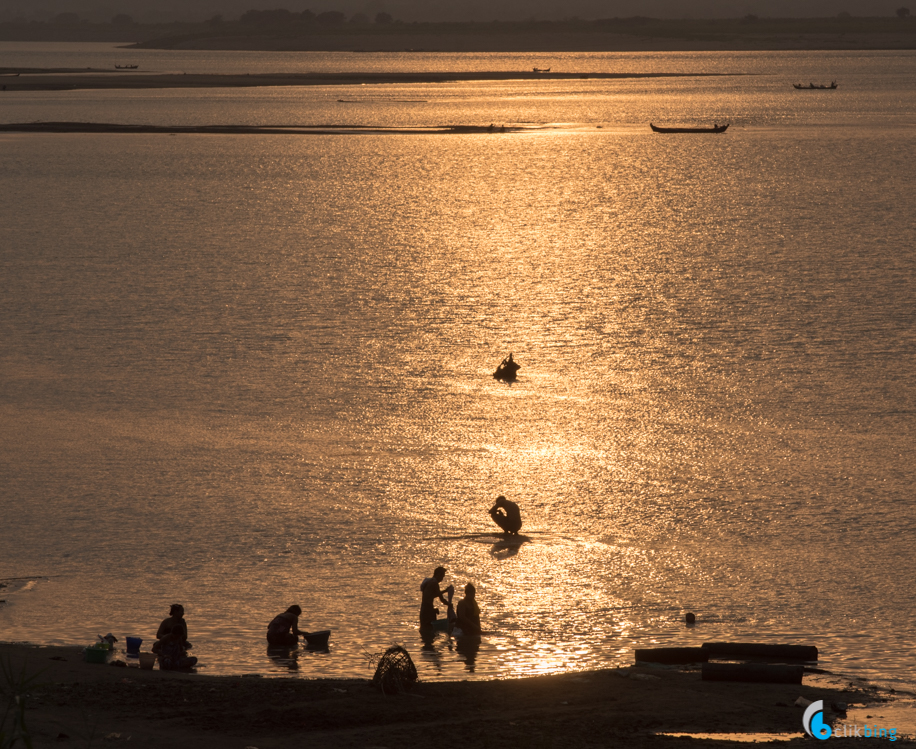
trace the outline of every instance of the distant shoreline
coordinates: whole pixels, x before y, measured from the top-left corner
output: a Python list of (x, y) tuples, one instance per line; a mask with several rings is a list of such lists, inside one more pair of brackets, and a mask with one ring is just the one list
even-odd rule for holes
[(642, 17), (575, 19), (548, 21), (438, 22), (402, 22), (388, 17), (388, 22), (372, 22), (362, 13), (347, 21), (342, 13), (333, 21), (310, 12), (264, 11), (247, 19), (224, 21), (218, 17), (202, 23), (147, 24), (137, 23), (66, 23), (0, 23), (0, 41), (110, 42), (135, 48), (185, 50), (395, 52), (491, 53), (634, 52), (721, 51), (916, 50), (916, 19), (905, 13), (901, 16), (854, 17), (847, 13), (822, 18), (770, 18), (749, 14), (741, 18), (697, 19), (673, 19)]

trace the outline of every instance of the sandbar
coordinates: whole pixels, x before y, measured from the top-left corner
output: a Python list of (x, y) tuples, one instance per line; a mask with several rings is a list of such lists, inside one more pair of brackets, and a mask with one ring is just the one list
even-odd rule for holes
[(585, 73), (567, 72), (535, 73), (531, 71), (400, 72), (275, 73), (238, 75), (224, 74), (160, 74), (135, 71), (121, 72), (103, 70), (0, 68), (0, 87), (5, 91), (108, 89), (214, 88), (235, 87), (300, 86), (342, 86), (382, 84), (432, 84), (475, 81), (605, 79), (632, 79), (713, 76), (724, 74), (674, 73)]

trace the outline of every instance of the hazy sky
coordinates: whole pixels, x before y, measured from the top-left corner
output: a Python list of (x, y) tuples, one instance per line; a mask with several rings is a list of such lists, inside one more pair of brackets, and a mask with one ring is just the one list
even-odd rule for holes
[[(122, 12), (140, 21), (203, 20), (219, 13), (228, 19), (236, 18), (247, 9), (285, 8), (297, 12), (307, 8), (315, 11), (340, 10), (350, 14), (361, 11), (373, 17), (378, 11), (386, 11), (401, 20), (468, 20), (487, 21), (496, 20), (553, 19), (576, 16), (586, 19), (638, 15), (674, 18), (710, 18), (739, 17), (747, 15), (790, 17), (809, 16), (826, 17), (845, 12), (858, 16), (891, 15), (910, 0), (0, 0), (0, 18), (5, 19), (18, 15), (27, 18), (50, 18), (60, 12), (75, 12), (88, 20), (105, 21)], [(916, 0), (912, 9), (916, 15)]]

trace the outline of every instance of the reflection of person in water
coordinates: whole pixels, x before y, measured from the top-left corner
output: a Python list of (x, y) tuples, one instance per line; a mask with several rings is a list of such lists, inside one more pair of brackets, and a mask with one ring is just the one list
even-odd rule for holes
[(519, 508), (517, 504), (506, 499), (505, 496), (500, 495), (493, 506), (488, 512), (493, 520), (505, 533), (517, 535), (522, 525), (522, 521)]

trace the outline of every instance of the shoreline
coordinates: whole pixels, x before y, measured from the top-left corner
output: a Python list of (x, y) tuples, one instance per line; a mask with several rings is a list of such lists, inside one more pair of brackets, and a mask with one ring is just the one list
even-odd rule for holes
[(538, 80), (570, 80), (574, 79), (607, 80), (689, 77), (719, 77), (739, 74), (703, 73), (579, 73), (573, 72), (535, 73), (531, 71), (495, 71), (350, 73), (344, 72), (324, 73), (210, 74), (164, 74), (87, 69), (0, 68), (0, 83), (3, 91), (61, 91), (85, 89), (137, 89), (308, 86), (339, 86), (424, 83), (431, 84), (476, 81)]
[[(803, 708), (793, 705), (798, 697), (850, 704), (849, 724), (853, 723), (854, 706), (868, 709), (869, 724), (881, 723), (882, 708), (913, 698), (841, 676), (807, 672), (803, 685), (739, 683), (701, 681), (698, 668), (641, 666), (492, 681), (420, 682), (408, 693), (384, 696), (369, 684), (370, 668), (365, 679), (264, 678), (256, 676), (213, 676), (85, 663), (79, 647), (49, 647), (20, 643), (0, 643), (0, 662), (14, 674), (33, 678), (26, 703), (25, 722), (36, 747), (104, 740), (130, 740), (132, 746), (214, 749), (229, 746), (252, 746), (267, 749), (302, 745), (328, 747), (385, 746), (438, 747), (448, 739), (472, 746), (510, 744), (521, 746), (617, 746), (641, 749), (691, 740), (690, 746), (742, 746), (736, 741), (674, 738), (659, 734), (792, 734), (782, 746), (810, 746), (810, 739), (801, 737)], [(880, 739), (834, 739), (830, 746), (870, 746)], [(916, 746), (916, 742), (898, 736), (894, 746)]]

